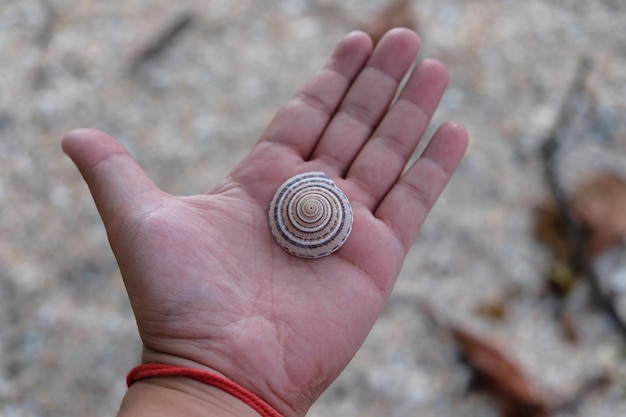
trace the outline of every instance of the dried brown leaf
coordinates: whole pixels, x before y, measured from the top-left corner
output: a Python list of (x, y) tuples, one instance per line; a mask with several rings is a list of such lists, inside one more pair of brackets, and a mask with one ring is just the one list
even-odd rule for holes
[[(608, 172), (595, 175), (584, 180), (576, 187), (571, 196), (569, 205), (574, 219), (585, 232), (585, 245), (588, 255), (592, 258), (626, 239), (626, 180), (613, 173)], [(574, 251), (574, 243), (568, 235), (562, 214), (552, 200), (544, 203), (536, 209), (533, 234), (535, 238), (550, 249), (559, 263), (566, 265), (571, 264)]]
[(385, 33), (391, 29), (398, 27), (408, 28), (416, 31), (417, 29), (412, 13), (411, 6), (411, 0), (397, 0), (389, 3), (387, 7), (368, 23), (362, 26), (361, 30), (369, 34), (375, 45), (380, 40)]
[(590, 395), (608, 386), (611, 382), (611, 375), (605, 372), (601, 372), (590, 378), (585, 378), (576, 390), (569, 394), (556, 396), (548, 391), (541, 389), (528, 377), (511, 357), (499, 346), (460, 327), (455, 325), (436, 314), (432, 306), (426, 300), (419, 300), (415, 307), (436, 325), (443, 328), (452, 335), (453, 340), (464, 359), (474, 372), (474, 387), (480, 389), (494, 398), (500, 407), (502, 417), (550, 417), (563, 411), (576, 409)]
[(542, 393), (525, 375), (520, 368), (503, 350), (492, 343), (478, 337), (465, 330), (455, 327), (450, 327), (451, 331), (455, 341), (465, 359), (475, 372), (479, 387), (496, 398), (501, 408), (503, 417), (547, 417), (550, 413), (550, 407), (549, 402)]
[(535, 210), (535, 215), (533, 232), (534, 238), (550, 249), (557, 261), (566, 264), (570, 262), (574, 251), (572, 243), (567, 235), (564, 219), (553, 201), (551, 200), (545, 202)]
[(507, 302), (506, 298), (500, 298), (498, 299), (494, 299), (481, 302), (477, 307), (476, 312), (480, 315), (488, 318), (493, 320), (500, 321), (504, 319), (508, 313)]
[(584, 180), (574, 191), (571, 198), (571, 206), (575, 217), (585, 229), (587, 233), (587, 247), (592, 258), (624, 240), (626, 236), (626, 180), (616, 174), (609, 172), (594, 175)]

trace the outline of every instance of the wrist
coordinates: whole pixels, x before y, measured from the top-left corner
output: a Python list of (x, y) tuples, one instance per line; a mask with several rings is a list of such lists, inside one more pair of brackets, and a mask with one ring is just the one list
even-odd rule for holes
[[(262, 416), (286, 416), (297, 417), (305, 414), (305, 412), (300, 413), (292, 412), (292, 410), (274, 391), (265, 389), (259, 389), (259, 385), (263, 387), (265, 383), (253, 378), (248, 378), (240, 372), (231, 372), (225, 373), (221, 372), (222, 368), (232, 369), (232, 367), (225, 366), (217, 367), (209, 367), (201, 362), (161, 352), (151, 349), (144, 348), (142, 359), (143, 364), (160, 364), (194, 370), (199, 372), (213, 374), (219, 378), (223, 378), (249, 393), (235, 393), (227, 387), (217, 385), (211, 382), (205, 383), (208, 386), (218, 390), (221, 394), (225, 394), (249, 406), (252, 410), (256, 411), (255, 417)], [(188, 378), (196, 382), (200, 382), (203, 378)], [(254, 372), (246, 375), (258, 376), (260, 373)], [(264, 403), (259, 407), (259, 403)], [(220, 361), (213, 361), (217, 363)]]
[(130, 386), (122, 402), (118, 417), (141, 417), (146, 416), (157, 417), (161, 416), (210, 417), (259, 417), (258, 413), (244, 402), (219, 389), (187, 377), (171, 376), (167, 377), (155, 377), (138, 381)]

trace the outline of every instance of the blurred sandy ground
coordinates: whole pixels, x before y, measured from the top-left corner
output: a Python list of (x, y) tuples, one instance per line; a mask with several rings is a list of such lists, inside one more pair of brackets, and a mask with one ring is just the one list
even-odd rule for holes
[[(114, 416), (125, 389), (124, 375), (139, 359), (140, 342), (119, 274), (86, 186), (59, 146), (63, 132), (86, 125), (104, 130), (121, 140), (160, 187), (176, 195), (203, 192), (224, 177), (253, 144), (274, 112), (323, 62), (340, 36), (374, 18), (385, 1), (292, 0), (197, 1), (131, 0), (120, 2), (0, 0), (0, 416)], [(588, 54), (594, 61), (588, 93), (599, 115), (599, 122), (586, 127), (571, 148), (563, 169), (572, 182), (585, 171), (608, 166), (623, 171), (626, 152), (626, 3), (619, 0), (498, 1), (422, 0), (413, 3), (412, 14), (424, 43), (420, 57), (439, 58), (451, 68), (452, 82), (435, 122), (452, 119), (466, 123), (473, 139), (467, 158), (431, 216), (408, 259), (393, 298), (359, 355), (311, 412), (310, 416), (496, 416), (491, 404), (481, 395), (464, 395), (468, 374), (456, 361), (448, 340), (415, 312), (414, 299), (426, 295), (442, 313), (483, 334), (499, 339), (538, 382), (556, 393), (571, 391), (581, 378), (608, 367), (618, 376), (611, 388), (590, 398), (573, 416), (626, 416), (623, 348), (606, 319), (582, 303), (574, 318), (582, 336), (579, 346), (565, 344), (551, 319), (551, 301), (541, 297), (545, 255), (528, 234), (532, 210), (545, 194), (537, 152), (542, 139), (553, 124), (580, 57)], [(183, 14), (192, 14), (192, 22), (168, 48), (132, 72), (133, 59), (164, 29)], [(496, 323), (475, 314), (478, 303), (513, 289), (517, 295), (509, 301), (507, 319)]]

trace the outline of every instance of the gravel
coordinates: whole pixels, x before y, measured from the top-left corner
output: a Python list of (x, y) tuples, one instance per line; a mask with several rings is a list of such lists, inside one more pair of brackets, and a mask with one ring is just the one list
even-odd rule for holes
[[(122, 3), (57, 0), (0, 0), (0, 243), (0, 416), (113, 416), (125, 391), (124, 375), (139, 359), (140, 344), (126, 294), (96, 210), (80, 175), (59, 149), (62, 133), (79, 125), (100, 128), (120, 139), (159, 186), (170, 193), (186, 195), (205, 191), (218, 182), (250, 148), (277, 109), (323, 62), (340, 36), (372, 20), (385, 5), (385, 1), (291, 0), (195, 1), (129, 0)], [(584, 287), (577, 288), (571, 310), (581, 339), (575, 346), (564, 341), (553, 318), (553, 301), (544, 294), (544, 273), (549, 257), (530, 235), (533, 210), (546, 195), (538, 152), (542, 140), (553, 126), (580, 58), (588, 55), (594, 63), (585, 97), (596, 109), (596, 120), (583, 126), (568, 146), (561, 168), (568, 188), (589, 172), (608, 167), (626, 174), (626, 31), (626, 3), (616, 0), (499, 1), (495, 0), (424, 0), (414, 3), (411, 11), (424, 44), (419, 58), (434, 57), (450, 66), (452, 80), (434, 122), (454, 119), (467, 124), (472, 140), (467, 156), (427, 222), (405, 264), (396, 290), (368, 340), (344, 373), (310, 411), (309, 416), (497, 416), (497, 410), (485, 395), (466, 392), (470, 374), (457, 360), (449, 337), (417, 312), (415, 301), (426, 297), (440, 315), (496, 342), (514, 357), (540, 386), (558, 398), (574, 391), (582, 380), (606, 369), (614, 377), (611, 386), (586, 398), (579, 409), (558, 416), (626, 416), (624, 346), (608, 319), (591, 307)], [(188, 14), (194, 19), (165, 49), (133, 70), (138, 56), (167, 27)], [(624, 247), (599, 260), (607, 278), (625, 277)], [(506, 297), (507, 317), (500, 322), (476, 313), (481, 302)]]

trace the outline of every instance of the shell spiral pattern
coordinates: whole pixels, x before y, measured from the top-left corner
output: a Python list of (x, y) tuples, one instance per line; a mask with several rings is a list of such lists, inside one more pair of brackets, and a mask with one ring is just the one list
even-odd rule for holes
[(278, 189), (270, 205), (269, 220), (271, 231), (278, 244), (290, 253), (296, 256), (306, 258), (319, 258), (333, 253), (343, 245), (351, 232), (353, 215), (349, 200), (345, 195), (327, 175), (321, 172), (309, 172), (294, 176), (281, 185)]

